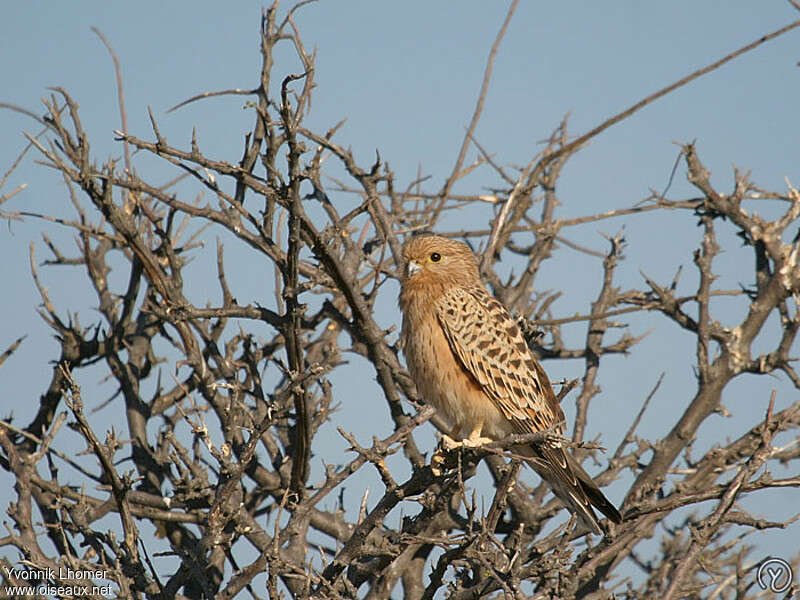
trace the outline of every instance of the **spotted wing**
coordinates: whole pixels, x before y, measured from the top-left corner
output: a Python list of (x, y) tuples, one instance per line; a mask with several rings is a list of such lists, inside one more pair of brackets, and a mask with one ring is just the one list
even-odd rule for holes
[[(549, 380), (541, 367), (533, 357), (519, 329), (507, 310), (482, 287), (456, 288), (444, 294), (436, 306), (438, 318), (453, 351), (462, 364), (520, 433), (540, 431), (551, 427), (558, 432), (563, 432), (564, 415), (553, 393)], [(537, 444), (515, 450), (526, 456), (531, 465), (550, 485), (557, 497), (577, 515), (588, 528), (596, 533), (602, 533), (592, 505), (619, 524), (622, 519), (619, 513), (565, 448), (546, 444)]]
[(468, 288), (454, 288), (444, 294), (436, 305), (437, 317), (452, 349), (464, 367), (482, 387), (488, 396), (521, 434), (552, 428), (560, 433), (564, 415), (553, 393), (549, 380), (541, 367), (532, 355), (518, 327), (504, 306), (482, 287), (476, 286)]

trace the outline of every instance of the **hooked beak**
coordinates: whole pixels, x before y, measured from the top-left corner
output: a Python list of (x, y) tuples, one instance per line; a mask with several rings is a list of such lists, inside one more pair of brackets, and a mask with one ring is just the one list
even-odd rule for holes
[(407, 265), (406, 272), (407, 278), (412, 276), (421, 270), (421, 266), (417, 263), (413, 261), (409, 261)]

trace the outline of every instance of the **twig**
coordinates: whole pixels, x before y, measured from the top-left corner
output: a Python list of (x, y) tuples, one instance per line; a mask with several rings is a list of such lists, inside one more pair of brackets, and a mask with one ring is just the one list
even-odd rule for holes
[(634, 440), (633, 435), (637, 428), (650, 402), (655, 395), (661, 384), (666, 372), (662, 372), (653, 388), (647, 396), (643, 404), (614, 454), (612, 459), (619, 459), (625, 447)]
[(430, 223), (435, 223), (446, 203), (453, 185), (459, 177), (469, 144), (473, 136), (483, 110), (483, 106), (488, 92), (495, 59), (501, 42), (505, 35), (514, 13), (518, 4), (518, 0), (512, 0), (503, 23), (491, 48), (487, 62), (482, 83), (475, 110), (462, 142), (456, 162), (452, 171), (439, 194), (438, 202), (431, 215)]
[[(121, 122), (121, 130), (126, 136), (128, 131), (127, 122), (127, 114), (125, 108), (124, 88), (120, 63), (116, 53), (104, 34), (96, 27), (92, 26), (91, 29), (100, 39), (107, 49), (113, 61), (115, 73)], [(131, 174), (131, 161), (129, 145), (127, 141), (123, 140), (126, 173)]]
[(180, 108), (198, 100), (226, 95), (253, 95), (259, 92), (259, 88), (246, 90), (238, 88), (224, 90), (211, 92), (206, 92), (200, 93), (176, 104), (167, 110), (166, 113), (170, 113)]

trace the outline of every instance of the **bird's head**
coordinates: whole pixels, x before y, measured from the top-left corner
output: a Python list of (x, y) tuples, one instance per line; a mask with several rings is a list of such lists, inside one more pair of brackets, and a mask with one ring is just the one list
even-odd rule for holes
[(472, 251), (465, 243), (435, 235), (424, 234), (413, 237), (404, 243), (403, 254), (405, 265), (403, 280), (404, 286), (429, 285), (447, 287), (451, 285), (473, 285), (480, 282), (477, 262)]

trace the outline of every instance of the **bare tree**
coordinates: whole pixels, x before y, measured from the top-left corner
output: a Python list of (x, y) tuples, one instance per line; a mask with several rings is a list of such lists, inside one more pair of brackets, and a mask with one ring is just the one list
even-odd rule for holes
[[(168, 144), (151, 113), (153, 135), (146, 139), (130, 134), (124, 120), (118, 136), (125, 159), (98, 164), (71, 93), (58, 87), (45, 102), (44, 134), (28, 138), (44, 164), (60, 173), (75, 216), (67, 221), (31, 211), (4, 212), (4, 218), (39, 218), (75, 232), (78, 253), (49, 243), (48, 265), (75, 268), (95, 294), (101, 321), (85, 328), (69, 307), (50, 302), (32, 246), (29, 263), (42, 300), (40, 313), (62, 345), (34, 419), (24, 427), (0, 422), (1, 464), (17, 481), (6, 537), (5, 584), (24, 584), (23, 573), (51, 569), (55, 576), (34, 579), (64, 586), (86, 585), (75, 573), (103, 570), (123, 597), (232, 598), (243, 590), (262, 598), (256, 577), (266, 572), (266, 596), (345, 598), (402, 596), (585, 598), (753, 598), (759, 595), (743, 538), (748, 531), (784, 527), (791, 521), (756, 518), (738, 504), (741, 495), (800, 485), (800, 477), (774, 479), (764, 467), (776, 463), (800, 465), (800, 400), (777, 411), (767, 375), (780, 371), (800, 389), (791, 354), (800, 325), (800, 193), (794, 187), (768, 193), (738, 171), (731, 191), (713, 188), (696, 145), (682, 145), (679, 160), (697, 194), (676, 200), (661, 192), (632, 207), (569, 219), (559, 217), (558, 183), (564, 164), (592, 138), (662, 96), (794, 27), (794, 22), (648, 97), (575, 139), (562, 121), (541, 151), (516, 170), (498, 165), (474, 139), (496, 52), (517, 2), (513, 3), (491, 52), (478, 104), (451, 174), (441, 189), (424, 191), (421, 181), (402, 185), (379, 156), (364, 166), (335, 137), (340, 124), (320, 133), (304, 125), (315, 85), (315, 56), (307, 52), (293, 18), (300, 3), (281, 17), (275, 4), (263, 14), (260, 31), (262, 66), (256, 88), (201, 94), (187, 103), (223, 93), (249, 97), (257, 117), (238, 161), (211, 156), (194, 136), (189, 149)], [(531, 346), (541, 358), (584, 361), (582, 379), (561, 384), (560, 398), (578, 388), (572, 443), (580, 460), (592, 457), (605, 467), (595, 479), (602, 486), (626, 475), (632, 482), (622, 506), (623, 524), (609, 524), (603, 538), (573, 529), (547, 488), (516, 482), (519, 465), (498, 445), (442, 453), (432, 465), (415, 440), (416, 427), (439, 418), (418, 396), (392, 332), (381, 327), (372, 314), (376, 301), (388, 301), (382, 285), (400, 274), (403, 237), (424, 228), (467, 240), (481, 253), (481, 272), (497, 297), (518, 316)], [(645, 310), (692, 335), (696, 345), (696, 393), (664, 439), (651, 441), (636, 435), (654, 388), (618, 445), (606, 457), (583, 438), (603, 356), (634, 352), (641, 336), (612, 335), (621, 316)], [(625, 244), (622, 234), (608, 236), (608, 252), (597, 260), (602, 285), (585, 299), (585, 314), (557, 317), (557, 293), (533, 293), (540, 267), (571, 242), (567, 232), (582, 224), (664, 211), (676, 213), (703, 232), (693, 257), (700, 283), (691, 294), (678, 295), (678, 279), (659, 282), (645, 276), (642, 289), (620, 289), (613, 281)], [(312, 478), (308, 464), (321, 426), (335, 417), (331, 373), (342, 366), (345, 350), (363, 356), (372, 367), (394, 425), (393, 433), (364, 447), (341, 425), (355, 457)], [(216, 241), (217, 288), (191, 300), (186, 265), (215, 231), (241, 252), (274, 268), (276, 296), (266, 305), (240, 305), (228, 283), (223, 242)], [(703, 456), (690, 455), (698, 428), (717, 410), (726, 387), (745, 373), (762, 376), (764, 417), (737, 439), (719, 438)], [(751, 283), (737, 290), (715, 286), (720, 231), (735, 233), (752, 253)], [(80, 374), (90, 367), (101, 368), (119, 389), (111, 402), (117, 424), (101, 433), (90, 424)], [(335, 501), (338, 489), (361, 469), (376, 468), (385, 486), (382, 496), (352, 517)], [(447, 211), (466, 205), (486, 215), (489, 228), (443, 232), (438, 222)], [(496, 194), (453, 195), (453, 185), (476, 168), (492, 169), (498, 180)], [(132, 167), (131, 150), (172, 164), (181, 177), (165, 184)], [(88, 466), (52, 444), (65, 422), (81, 435), (93, 460)], [(496, 484), (486, 511), (464, 487), (484, 460)], [(722, 296), (743, 299), (743, 316), (733, 327), (720, 324), (718, 299)], [(328, 183), (321, 166), (326, 157), (339, 162), (349, 179)], [(585, 324), (584, 343), (567, 346), (561, 328), (568, 323)], [(657, 560), (644, 561), (636, 554), (640, 543), (655, 536), (661, 548)], [(278, 45), (293, 47), (299, 68), (275, 62)], [(774, 221), (760, 216), (751, 205), (768, 202), (782, 207)], [(496, 270), (503, 259), (523, 266), (505, 281)], [(272, 332), (265, 339), (248, 332), (247, 323), (264, 325)], [(669, 515), (680, 515), (683, 528), (657, 528)], [(125, 273), (124, 285), (111, 284), (110, 270)], [(781, 323), (777, 335), (765, 329), (770, 316)], [(405, 470), (386, 465), (391, 454), (405, 462)], [(465, 167), (468, 150), (475, 146), (480, 159)], [(142, 534), (142, 523), (153, 524), (157, 537)], [(0, 358), (1, 364), (22, 342), (17, 339)], [(188, 181), (202, 194), (187, 198)]]

